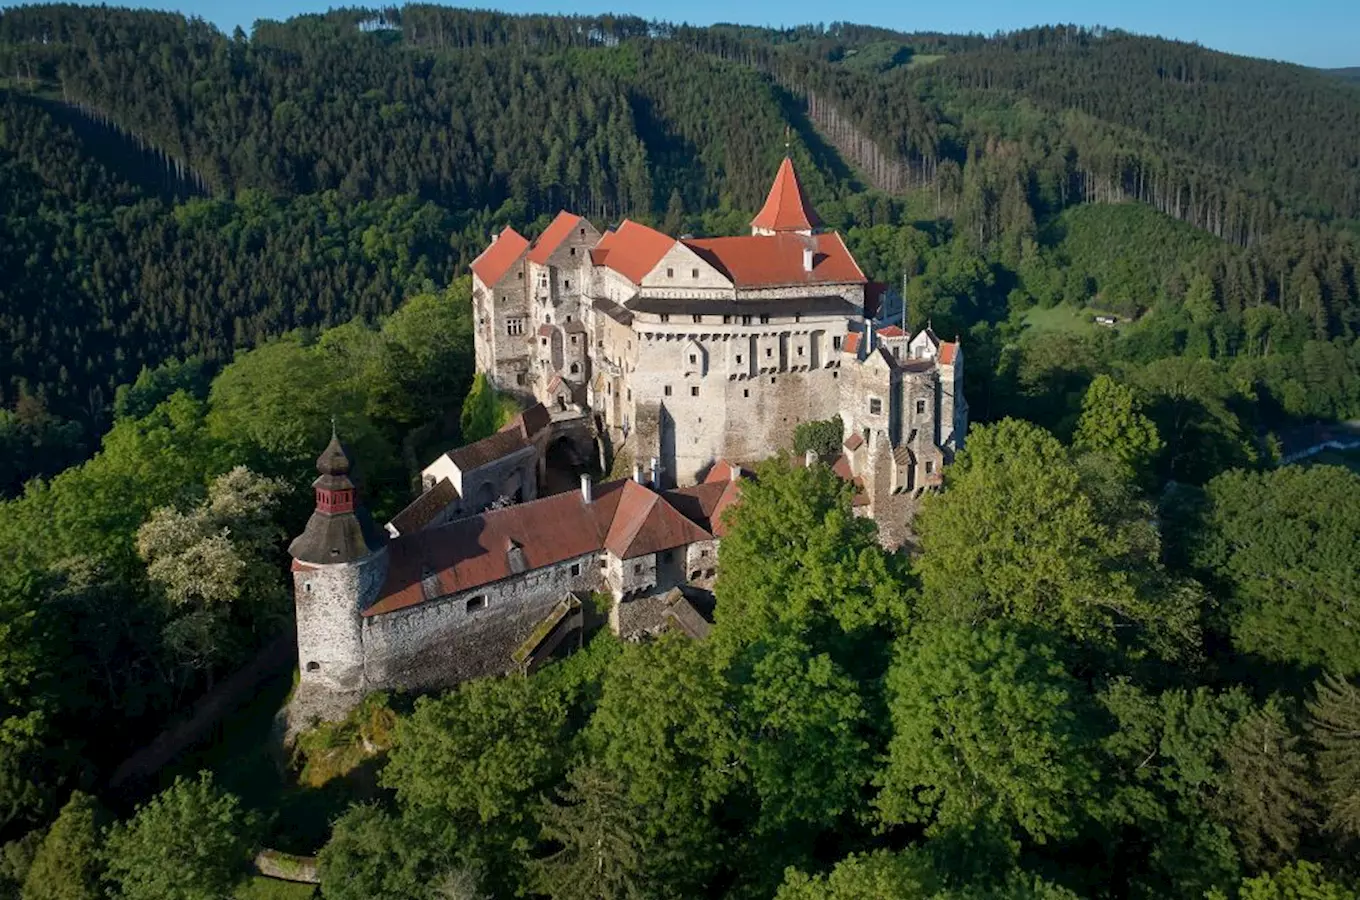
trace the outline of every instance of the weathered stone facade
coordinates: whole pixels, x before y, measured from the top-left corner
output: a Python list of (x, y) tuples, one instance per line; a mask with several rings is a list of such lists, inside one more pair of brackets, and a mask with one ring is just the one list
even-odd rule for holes
[[(527, 670), (526, 645), (561, 644), (561, 622), (583, 623), (582, 605), (592, 592), (613, 598), (608, 619), (617, 630), (651, 632), (675, 623), (690, 635), (707, 633), (703, 617), (674, 589), (712, 586), (722, 531), (721, 514), (739, 495), (740, 463), (759, 461), (790, 447), (798, 424), (840, 416), (845, 443), (833, 471), (855, 485), (854, 511), (875, 518), (885, 544), (896, 548), (910, 538), (910, 521), (921, 493), (935, 488), (967, 433), (967, 405), (962, 394), (962, 348), (925, 329), (913, 337), (865, 306), (876, 295), (838, 234), (814, 232), (815, 220), (787, 160), (748, 238), (674, 239), (631, 221), (602, 235), (586, 220), (564, 212), (532, 243), (508, 228), (472, 263), (477, 367), (499, 388), (533, 404), (501, 433), (442, 455), (423, 470), (423, 494), (387, 526), (386, 544), (374, 536), (354, 503), (347, 462), (335, 441), (319, 461), (318, 512), (293, 546), (303, 707), (318, 691), (351, 698), (379, 687), (429, 688), (483, 675)], [(586, 478), (579, 492), (538, 497), (548, 445), (571, 438), (589, 455), (596, 440), (628, 446), (636, 463), (634, 480), (595, 486)]]

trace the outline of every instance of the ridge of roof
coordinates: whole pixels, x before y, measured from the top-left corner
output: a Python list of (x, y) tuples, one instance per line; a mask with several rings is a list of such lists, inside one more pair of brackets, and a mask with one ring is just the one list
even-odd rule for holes
[(562, 210), (536, 240), (529, 254), (530, 261), (540, 265), (546, 265), (549, 258), (568, 237), (581, 219), (579, 215)]
[(494, 286), (510, 269), (529, 247), (529, 241), (508, 225), (497, 237), (470, 265), (471, 271), (488, 287)]
[(763, 206), (750, 223), (752, 228), (778, 232), (811, 231), (818, 223), (818, 219), (807, 198), (793, 168), (792, 160), (786, 156), (781, 163)]
[[(810, 236), (789, 233), (693, 239), (680, 241), (729, 278), (737, 288), (817, 284), (868, 284), (864, 274), (837, 233), (829, 232)], [(805, 269), (804, 252), (813, 249), (813, 266), (811, 272)]]
[(675, 239), (645, 225), (625, 219), (616, 231), (607, 233), (590, 252), (594, 263), (614, 270), (635, 284), (640, 284), (642, 280), (677, 243)]

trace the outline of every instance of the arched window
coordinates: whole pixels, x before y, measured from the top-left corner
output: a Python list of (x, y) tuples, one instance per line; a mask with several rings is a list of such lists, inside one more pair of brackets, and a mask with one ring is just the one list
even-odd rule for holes
[(580, 366), (576, 363), (572, 363), (570, 367), (570, 374), (579, 374)]

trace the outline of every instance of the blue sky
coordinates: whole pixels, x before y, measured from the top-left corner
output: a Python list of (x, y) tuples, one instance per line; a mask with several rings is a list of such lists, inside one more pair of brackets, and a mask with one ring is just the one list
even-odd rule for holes
[[(831, 3), (808, 0), (750, 0), (738, 4), (725, 0), (693, 0), (677, 4), (641, 0), (476, 0), (470, 5), (489, 6), (511, 12), (623, 13), (703, 24), (726, 20), (758, 25), (786, 25), (844, 20), (899, 29), (990, 33), (1038, 24), (1065, 23), (1096, 24), (1194, 41), (1216, 49), (1325, 67), (1360, 66), (1360, 3), (1355, 0), (1136, 0), (1033, 0), (1019, 3), (1006, 0), (952, 0), (911, 3), (853, 0)], [(227, 31), (240, 24), (246, 31), (257, 18), (282, 18), (302, 12), (319, 12), (336, 5), (382, 5), (372, 0), (344, 2), (305, 0), (172, 0), (147, 4), (205, 17)], [(138, 0), (118, 0), (136, 6)]]

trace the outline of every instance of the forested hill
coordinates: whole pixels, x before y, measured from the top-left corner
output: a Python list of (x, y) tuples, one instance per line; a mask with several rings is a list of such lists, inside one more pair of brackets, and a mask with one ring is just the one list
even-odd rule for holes
[(1105, 288), (1068, 278), (1051, 224), (1072, 205), (1135, 200), (1220, 239), (1136, 296), (1119, 291), (1120, 310), (1137, 315), (1161, 299), (1179, 300), (1196, 272), (1210, 277), (1215, 306), (1232, 320), (1214, 353), (1238, 353), (1242, 310), (1269, 307), (1290, 327), (1267, 345), (1352, 336), (1357, 316), (1356, 220), (1360, 215), (1360, 93), (1324, 73), (1115, 32), (1052, 27), (990, 39), (893, 31), (846, 24), (775, 31), (731, 26), (688, 28), (624, 17), (523, 17), (431, 6), (298, 17), (230, 35), (177, 15), (111, 8), (32, 6), (0, 12), (0, 331), (12, 349), (0, 362), (0, 408), (0, 440), (20, 462), (1, 479), (11, 489), (28, 474), (48, 474), (86, 450), (107, 423), (117, 387), (169, 358), (202, 357), (211, 367), (275, 334), (389, 313), (406, 294), (449, 282), (502, 224), (533, 230), (564, 205), (606, 224), (630, 216), (696, 234), (740, 230), (788, 145), (823, 218), (872, 259), (872, 274), (895, 284), (928, 268), (907, 237), (879, 248), (866, 230), (920, 225), (931, 247), (959, 245), (997, 269), (987, 282), (916, 298), (911, 314), (951, 317), (951, 328), (1004, 319), (1019, 301), (1085, 303)]

